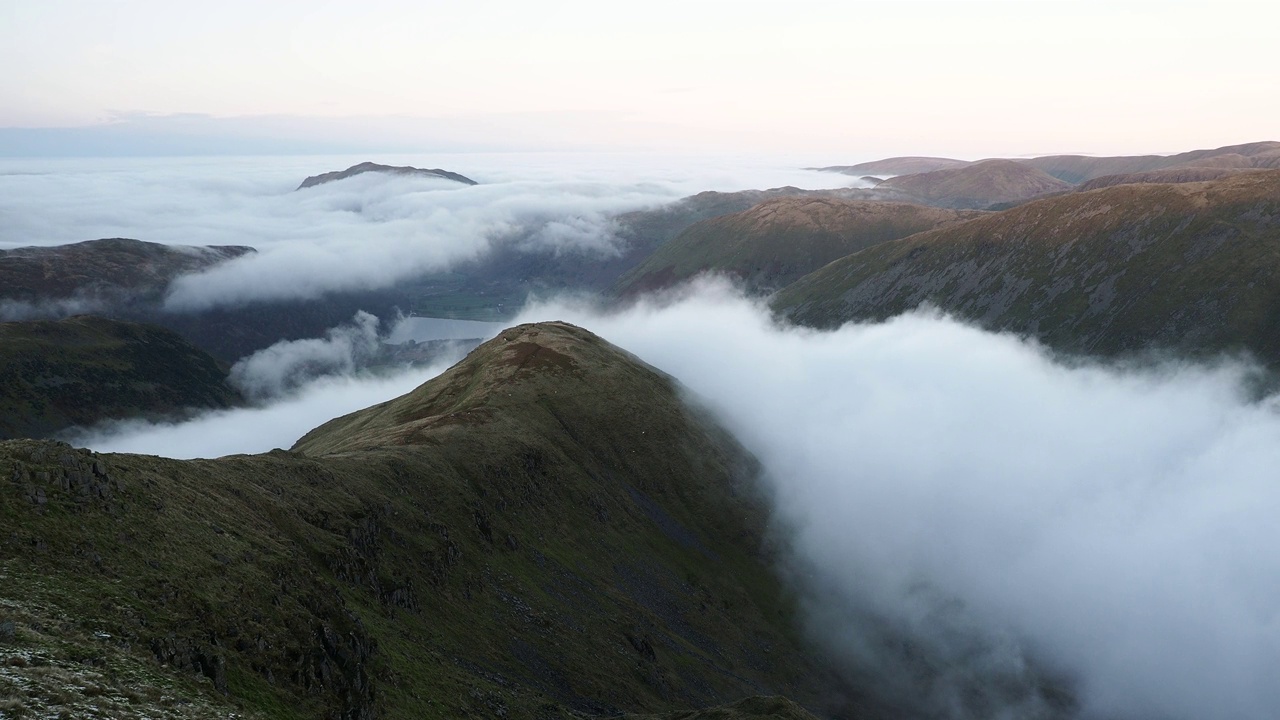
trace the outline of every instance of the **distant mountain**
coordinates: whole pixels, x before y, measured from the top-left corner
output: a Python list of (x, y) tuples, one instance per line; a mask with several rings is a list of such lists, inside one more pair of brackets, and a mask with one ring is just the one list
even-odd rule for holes
[[(1170, 155), (1112, 156), (1058, 155), (1013, 159), (1013, 161), (1035, 168), (1074, 186), (1104, 176), (1128, 175), (1172, 168), (1227, 168), (1280, 169), (1280, 142), (1266, 141), (1192, 151)], [(929, 157), (895, 157), (855, 165), (812, 168), (858, 176), (867, 175), (913, 175), (941, 170), (957, 169), (981, 162)]]
[(748, 287), (761, 292), (776, 289), (840, 257), (872, 245), (982, 215), (971, 211), (957, 211), (906, 204), (843, 199), (818, 194), (767, 200), (747, 210), (700, 221), (662, 245), (618, 281), (613, 294), (624, 297), (674, 285), (705, 271), (716, 271), (741, 279)]
[(1166, 169), (1098, 177), (1080, 184), (1077, 189), (1081, 191), (1086, 191), (1123, 184), (1182, 183), (1218, 180), (1248, 170), (1234, 167), (1187, 167), (1180, 166)]
[(1242, 173), (1212, 182), (1180, 184), (1127, 184), (1033, 201), (1011, 210), (872, 247), (836, 261), (790, 285), (774, 298), (774, 309), (801, 324), (828, 328), (850, 320), (882, 319), (928, 303), (989, 328), (1024, 333), (1065, 351), (1109, 355), (1161, 348), (1196, 356), (1244, 350), (1273, 366), (1280, 365), (1280, 170)]
[(192, 408), (224, 408), (240, 402), (239, 395), (226, 383), (227, 371), (211, 357), (172, 332), (159, 327), (109, 320), (86, 315), (55, 321), (0, 322), (0, 423), (0, 438), (43, 437), (71, 426), (93, 424), (107, 419), (168, 416)]
[(341, 171), (333, 171), (314, 176), (307, 177), (296, 190), (300, 190), (326, 183), (341, 180), (364, 173), (371, 172), (394, 175), (437, 178), (450, 180), (468, 185), (477, 185), (477, 182), (457, 173), (441, 169), (425, 169), (408, 166), (391, 166), (370, 162), (363, 162)]
[(1017, 162), (997, 159), (968, 164), (961, 167), (908, 175), (902, 175), (885, 180), (876, 189), (891, 188), (904, 192), (927, 204), (952, 208), (982, 209), (1000, 203), (1020, 202), (1044, 194), (1069, 190), (1071, 185), (1041, 171)]
[[(183, 716), (303, 718), (490, 717), (541, 718), (685, 711), (764, 693), (780, 694), (842, 716), (891, 716), (835, 676), (829, 663), (807, 651), (794, 624), (798, 603), (774, 575), (765, 510), (755, 497), (755, 461), (710, 419), (686, 406), (674, 381), (584, 330), (556, 322), (515, 327), (472, 352), (462, 363), (405, 396), (323, 424), (289, 451), (197, 461), (86, 452), (46, 440), (0, 442), (0, 563), (0, 649), (39, 661), (6, 662), (1, 672), (12, 696), (27, 712), (165, 716), (164, 708), (181, 707)], [(729, 717), (806, 717), (797, 706), (777, 699), (735, 704)]]
[(1165, 156), (1157, 155), (1135, 156), (1083, 156), (1073, 155), (1047, 156), (1017, 161), (1041, 170), (1068, 183), (1077, 184), (1104, 176), (1140, 173), (1177, 167), (1223, 167), (1280, 168), (1280, 142), (1258, 142), (1204, 150), (1199, 150)]
[(384, 317), (392, 316), (397, 308), (409, 308), (411, 299), (397, 289), (336, 293), (316, 300), (263, 303), (240, 307), (221, 307), (199, 312), (168, 312), (162, 306), (171, 283), (180, 276), (201, 271), (256, 251), (245, 246), (181, 246), (114, 238), (56, 246), (19, 248), (0, 252), (0, 321), (64, 318), (80, 314), (92, 314), (122, 320), (159, 325), (171, 329), (221, 361), (231, 362), (283, 339), (297, 339), (321, 336), (330, 327), (347, 322), (358, 309)]
[(57, 246), (26, 247), (0, 251), (0, 321), (38, 317), (58, 317), (90, 310), (134, 304), (159, 302), (172, 279), (181, 275), (196, 272), (255, 251), (245, 246), (190, 246), (168, 245), (115, 237)]
[(834, 172), (857, 176), (903, 175), (930, 172), (938, 170), (955, 169), (970, 164), (970, 161), (933, 157), (908, 157), (891, 158), (845, 166), (830, 166), (810, 169)]

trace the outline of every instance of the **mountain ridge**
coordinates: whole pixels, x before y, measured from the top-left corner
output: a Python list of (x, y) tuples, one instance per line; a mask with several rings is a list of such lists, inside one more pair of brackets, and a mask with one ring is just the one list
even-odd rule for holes
[(1007, 330), (1034, 336), (1057, 350), (1106, 356), (1162, 349), (1196, 357), (1245, 350), (1272, 367), (1280, 363), (1280, 245), (1280, 170), (1237, 173), (1221, 180), (1181, 184), (1125, 184), (1038, 200), (952, 228), (930, 231), (867, 249), (836, 261), (786, 287), (772, 299), (774, 310), (798, 323), (829, 328), (851, 320), (883, 319), (927, 303), (993, 330)]
[(910, 235), (920, 231), (976, 217), (981, 213), (943, 209), (903, 203), (843, 199), (837, 196), (809, 195), (765, 200), (745, 210), (699, 221), (655, 249), (651, 254), (617, 281), (611, 293), (623, 298), (675, 285), (705, 271), (725, 272), (756, 292), (777, 289), (837, 258), (871, 245)]
[[(54, 442), (8, 441), (0, 447), (0, 522), (15, 531), (0, 541), (0, 614), (15, 618), (17, 651), (55, 667), (73, 668), (76, 656), (97, 658), (98, 696), (111, 703), (129, 682), (139, 695), (174, 697), (254, 717), (543, 717), (679, 711), (760, 694), (777, 694), (877, 718), (879, 705), (853, 692), (797, 637), (795, 600), (772, 572), (764, 509), (753, 491), (755, 463), (731, 437), (687, 405), (671, 379), (578, 327), (546, 323), (509, 329), (444, 375), (401, 398), (324, 424), (289, 451), (192, 461), (87, 452)], [(56, 702), (35, 680), (19, 686), (32, 708)], [(22, 677), (38, 677), (33, 669), (5, 665)]]

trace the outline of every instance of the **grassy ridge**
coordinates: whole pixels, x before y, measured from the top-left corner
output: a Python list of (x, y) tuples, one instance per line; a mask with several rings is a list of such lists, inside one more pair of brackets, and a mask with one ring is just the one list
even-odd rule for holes
[[(0, 443), (0, 562), (0, 613), (16, 621), (15, 652), (53, 655), (59, 642), (88, 643), (106, 695), (128, 685), (142, 698), (169, 697), (258, 717), (562, 717), (573, 713), (670, 712), (756, 694), (784, 694), (801, 700), (828, 699), (835, 680), (804, 651), (792, 628), (794, 604), (770, 570), (763, 509), (753, 500), (752, 461), (727, 435), (684, 407), (671, 380), (582, 330), (554, 323), (510, 329), (441, 377), (400, 399), (327, 423), (287, 451), (200, 461), (94, 454), (45, 441)], [(122, 681), (139, 666), (158, 678)]]

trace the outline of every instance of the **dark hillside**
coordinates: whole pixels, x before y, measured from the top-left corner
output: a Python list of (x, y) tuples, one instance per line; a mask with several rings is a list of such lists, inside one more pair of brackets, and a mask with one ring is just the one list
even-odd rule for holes
[(44, 658), (39, 665), (5, 660), (0, 678), (26, 705), (41, 711), (63, 703), (39, 667), (52, 667), (97, 689), (72, 701), (127, 704), (129, 691), (147, 708), (188, 700), (194, 717), (205, 711), (281, 718), (568, 717), (573, 713), (670, 712), (730, 702), (749, 695), (780, 694), (805, 702), (853, 708), (824, 664), (807, 654), (793, 630), (794, 604), (772, 573), (762, 508), (753, 499), (753, 460), (724, 433), (684, 406), (672, 380), (578, 327), (549, 323), (513, 328), (473, 352), (464, 362), (406, 396), (324, 424), (287, 451), (202, 461), (88, 453), (47, 441), (0, 442), (0, 620), (16, 623), (9, 640), (0, 639), (0, 655)]
[(226, 383), (227, 371), (213, 358), (168, 329), (89, 316), (78, 316), (56, 321), (0, 322), (0, 439), (19, 437), (41, 437), (75, 425), (87, 425), (111, 418), (161, 417), (193, 408), (226, 408), (240, 401), (239, 394)]

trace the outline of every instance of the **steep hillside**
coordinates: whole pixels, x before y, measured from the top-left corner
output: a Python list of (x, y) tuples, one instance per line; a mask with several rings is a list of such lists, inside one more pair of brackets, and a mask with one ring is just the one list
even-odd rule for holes
[[(576, 713), (673, 712), (765, 693), (845, 707), (844, 716), (875, 717), (853, 708), (825, 667), (806, 654), (792, 631), (793, 603), (770, 570), (763, 511), (752, 498), (753, 461), (727, 435), (685, 407), (672, 380), (583, 330), (557, 323), (515, 327), (477, 349), (461, 364), (402, 398), (326, 423), (299, 441), (293, 450), (194, 462), (130, 455), (96, 455), (50, 442), (0, 442), (0, 629), (14, 623), (0, 641), (0, 688), (41, 712), (65, 701), (128, 704), (125, 687), (147, 708), (191, 702), (192, 711), (274, 718), (568, 717)], [(93, 684), (59, 692), (40, 680), (54, 667), (79, 679), (89, 666)]]
[(0, 438), (41, 437), (73, 425), (86, 425), (110, 418), (156, 417), (188, 409), (227, 407), (239, 401), (237, 393), (225, 383), (227, 373), (214, 359), (170, 331), (157, 327), (86, 316), (78, 316), (57, 321), (0, 322), (0, 423)]
[(1238, 174), (1220, 181), (1174, 185), (1124, 185), (1048, 198), (960, 225), (924, 233), (847, 256), (797, 281), (775, 297), (774, 308), (800, 324), (829, 327), (854, 319), (885, 318), (928, 302), (991, 328), (1024, 332), (1063, 350), (1108, 355), (1160, 347), (1194, 355), (1247, 349), (1273, 366), (1280, 365), (1280, 170)]
[(180, 275), (196, 272), (255, 250), (241, 246), (175, 246), (121, 238), (114, 238), (47, 247), (26, 247), (0, 251), (0, 320), (17, 320), (35, 317), (55, 317), (105, 307), (159, 299), (172, 280)]
[(957, 168), (893, 177), (878, 185), (876, 189), (891, 188), (907, 193), (925, 203), (943, 207), (981, 209), (1000, 203), (1020, 202), (1043, 194), (1068, 190), (1070, 185), (1034, 168), (1010, 160), (986, 160)]
[(343, 170), (327, 172), (319, 175), (306, 177), (296, 190), (301, 190), (322, 184), (341, 180), (361, 174), (371, 172), (394, 175), (446, 179), (466, 185), (477, 185), (477, 182), (457, 173), (437, 168), (426, 169), (409, 166), (392, 166), (371, 162), (363, 162)]
[(768, 200), (744, 211), (698, 222), (659, 247), (643, 262), (620, 279), (613, 293), (625, 297), (673, 285), (709, 270), (725, 273), (740, 279), (752, 290), (774, 290), (840, 257), (872, 245), (982, 215), (978, 212), (949, 210), (906, 204), (809, 196)]

